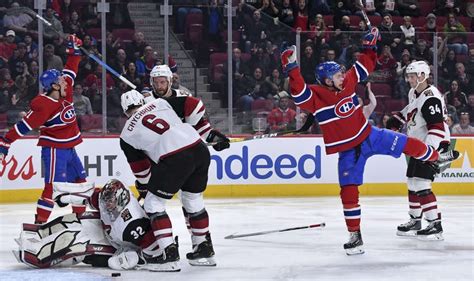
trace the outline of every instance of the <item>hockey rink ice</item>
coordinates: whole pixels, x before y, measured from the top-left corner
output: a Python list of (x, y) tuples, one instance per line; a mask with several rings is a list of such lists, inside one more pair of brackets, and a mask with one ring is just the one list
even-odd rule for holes
[[(361, 196), (362, 232), (365, 245), (365, 255), (347, 257), (341, 245), (348, 239), (339, 198), (335, 197), (256, 199), (206, 199), (206, 207), (210, 216), (210, 228), (216, 253), (217, 267), (190, 267), (184, 256), (190, 250), (191, 244), (178, 201), (173, 199), (168, 205), (168, 212), (173, 223), (174, 234), (180, 236), (181, 272), (165, 273), (142, 271), (122, 271), (120, 277), (110, 277), (113, 270), (93, 268), (85, 265), (43, 270), (31, 269), (17, 262), (10, 250), (17, 248), (13, 239), (18, 236), (21, 223), (33, 221), (35, 204), (0, 205), (0, 280), (59, 280), (63, 281), (82, 280), (296, 280), (452, 280), (474, 280), (474, 196), (438, 196), (438, 205), (442, 211), (445, 242), (427, 242), (409, 238), (402, 238), (395, 235), (397, 225), (407, 221), (407, 197), (367, 197)], [(223, 239), (229, 234), (262, 231), (309, 225), (322, 222), (328, 224), (322, 229), (308, 229), (230, 240)], [(54, 217), (69, 212), (69, 208), (59, 209), (55, 206)]]

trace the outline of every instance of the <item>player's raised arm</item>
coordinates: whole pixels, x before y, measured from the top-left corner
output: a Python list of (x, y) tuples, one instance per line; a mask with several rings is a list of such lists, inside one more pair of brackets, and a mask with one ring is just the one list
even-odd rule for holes
[(68, 54), (66, 64), (63, 70), (63, 75), (66, 79), (67, 84), (66, 95), (66, 99), (72, 103), (74, 81), (77, 75), (82, 53), (80, 49), (82, 45), (82, 40), (74, 35), (69, 35), (67, 39), (68, 39), (66, 53)]

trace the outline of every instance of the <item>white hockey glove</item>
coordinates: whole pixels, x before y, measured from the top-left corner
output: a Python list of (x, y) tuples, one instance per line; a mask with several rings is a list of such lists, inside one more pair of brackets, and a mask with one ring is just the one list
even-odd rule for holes
[(64, 207), (68, 205), (68, 204), (81, 205), (89, 204), (90, 198), (94, 191), (94, 183), (84, 182), (86, 183), (75, 183), (57, 182), (53, 182), (53, 196), (54, 200), (60, 207)]

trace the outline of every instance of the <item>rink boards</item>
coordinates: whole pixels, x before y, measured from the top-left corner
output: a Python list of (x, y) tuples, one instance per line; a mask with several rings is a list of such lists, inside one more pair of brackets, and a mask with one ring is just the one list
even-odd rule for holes
[[(232, 143), (231, 148), (220, 153), (211, 149), (211, 164), (209, 174), (209, 185), (206, 193), (206, 197), (322, 196), (339, 194), (337, 167), (337, 155), (325, 155), (322, 137), (286, 137)], [(0, 202), (34, 202), (40, 194), (43, 183), (44, 168), (41, 163), (41, 148), (36, 146), (37, 138), (18, 140), (11, 147), (5, 165), (0, 166)], [(117, 178), (132, 187), (135, 180), (126, 160), (120, 149), (118, 137), (86, 138), (76, 149), (84, 164), (89, 180), (100, 186), (112, 178)], [(403, 156), (397, 159), (386, 156), (374, 156), (369, 159), (366, 166), (363, 185), (360, 189), (362, 194), (371, 195), (406, 195), (405, 177), (406, 160)], [(474, 195), (474, 137), (460, 137), (452, 139), (455, 149), (463, 153), (463, 157), (450, 165), (435, 181), (434, 188), (438, 195)]]

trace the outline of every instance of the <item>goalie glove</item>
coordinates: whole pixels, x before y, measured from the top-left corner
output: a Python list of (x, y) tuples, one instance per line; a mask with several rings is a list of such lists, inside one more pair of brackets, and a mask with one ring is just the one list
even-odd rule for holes
[(297, 50), (295, 45), (289, 46), (288, 46), (287, 42), (282, 43), (281, 54), (281, 60), (283, 71), (286, 74), (293, 69), (297, 67), (298, 67), (297, 58)]
[(94, 183), (87, 183), (89, 182), (81, 183), (53, 182), (53, 196), (54, 200), (58, 205), (60, 207), (64, 207), (69, 204), (80, 205), (90, 204), (90, 199), (94, 192)]
[(401, 113), (396, 113), (389, 118), (386, 123), (386, 128), (397, 132), (400, 132), (403, 128), (406, 122), (404, 118)]
[(213, 145), (213, 148), (217, 151), (221, 151), (230, 147), (230, 140), (223, 134), (219, 131), (214, 129), (212, 129), (209, 134), (206, 140), (209, 143), (215, 143), (213, 142), (217, 143)]

